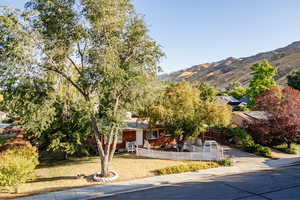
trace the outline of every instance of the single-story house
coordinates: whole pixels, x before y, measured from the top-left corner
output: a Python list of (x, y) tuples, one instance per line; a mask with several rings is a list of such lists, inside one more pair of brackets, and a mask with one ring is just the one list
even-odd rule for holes
[(250, 100), (247, 98), (243, 98), (239, 99), (239, 100), (231, 96), (216, 96), (216, 103), (222, 105), (231, 105), (232, 107), (239, 106), (245, 106)]
[(232, 124), (242, 127), (245, 125), (245, 122), (250, 122), (254, 120), (264, 120), (268, 119), (268, 113), (264, 111), (250, 111), (248, 112), (233, 112), (232, 120)]
[(216, 99), (215, 100), (217, 104), (226, 105), (226, 104), (234, 106), (239, 104), (240, 102), (240, 101), (231, 96), (216, 96)]
[(119, 135), (117, 146), (117, 151), (121, 151), (126, 149), (126, 143), (131, 142), (135, 142), (136, 147), (137, 146), (142, 147), (147, 143), (152, 148), (161, 148), (159, 147), (164, 146), (174, 145), (176, 144), (175, 140), (170, 136), (172, 135), (167, 134), (164, 128), (160, 127), (159, 125), (154, 128), (150, 128), (147, 120), (143, 120), (136, 118), (131, 118), (129, 119), (124, 121), (126, 125), (122, 128), (122, 132)]

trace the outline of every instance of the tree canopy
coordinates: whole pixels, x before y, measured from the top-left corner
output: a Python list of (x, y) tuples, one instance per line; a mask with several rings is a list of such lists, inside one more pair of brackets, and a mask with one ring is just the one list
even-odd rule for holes
[(201, 101), (207, 101), (211, 102), (214, 101), (215, 97), (216, 96), (218, 92), (215, 88), (211, 87), (208, 83), (204, 82), (199, 82), (201, 83), (196, 83), (195, 86), (199, 91), (200, 94), (199, 95)]
[(230, 84), (229, 85), (226, 89), (227, 93), (237, 99), (241, 99), (241, 98), (245, 97), (246, 93), (246, 89), (243, 87), (241, 83), (236, 81), (237, 82), (234, 82)]
[(73, 89), (63, 93), (63, 97), (73, 106), (86, 115), (96, 140), (99, 154), (101, 159), (101, 172), (103, 176), (108, 176), (108, 164), (112, 157), (116, 147), (117, 135), (122, 124), (126, 112), (143, 100), (146, 86), (154, 79), (159, 69), (158, 62), (163, 55), (158, 44), (149, 37), (147, 29), (141, 17), (136, 13), (130, 0), (84, 0), (79, 2), (72, 0), (31, 0), (26, 5), (26, 10), (21, 13), (14, 9), (2, 8), (0, 12), (0, 82), (3, 89), (4, 99), (6, 103), (10, 98), (15, 100), (15, 104), (11, 104), (11, 110), (27, 118), (23, 125), (34, 124), (41, 124), (38, 131), (46, 130), (47, 126), (55, 119), (56, 114), (54, 105), (57, 98), (57, 91), (69, 84)]
[(181, 151), (184, 143), (187, 139), (195, 137), (204, 132), (206, 128), (212, 125), (223, 126), (229, 125), (231, 118), (231, 108), (228, 106), (224, 106), (216, 105), (209, 101), (209, 99), (206, 101), (201, 100), (200, 92), (197, 88), (192, 86), (185, 82), (179, 82), (181, 83), (172, 84), (166, 87), (161, 93), (160, 97), (151, 105), (146, 107), (144, 111), (143, 116), (150, 118), (150, 124), (154, 125), (159, 123), (165, 127), (168, 132), (176, 139), (179, 151)]
[(267, 112), (267, 119), (260, 120), (256, 120), (254, 124), (250, 125), (251, 130), (260, 134), (261, 138), (263, 138), (262, 143), (271, 142), (275, 139), (283, 142), (287, 143), (289, 148), (292, 142), (298, 142), (300, 139), (300, 120), (299, 116), (300, 110), (300, 92), (297, 90), (289, 87), (282, 89), (274, 86), (259, 96), (256, 101), (256, 109), (261, 110)]
[(288, 85), (296, 89), (300, 90), (300, 71), (296, 71), (298, 72), (294, 72), (291, 76), (290, 74), (287, 78), (288, 78)]
[(256, 63), (251, 66), (251, 71), (252, 79), (250, 83), (249, 87), (246, 92), (247, 97), (249, 97), (251, 102), (248, 104), (252, 107), (255, 103), (255, 99), (261, 94), (267, 90), (271, 86), (276, 84), (274, 77), (276, 75), (277, 71), (267, 60), (263, 60), (262, 64)]

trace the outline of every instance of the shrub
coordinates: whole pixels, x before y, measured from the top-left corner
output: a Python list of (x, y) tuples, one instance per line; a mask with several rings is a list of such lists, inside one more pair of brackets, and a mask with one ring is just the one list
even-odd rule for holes
[(156, 170), (156, 172), (160, 175), (172, 174), (179, 173), (194, 171), (195, 171), (203, 169), (215, 168), (220, 166), (220, 164), (216, 162), (200, 162), (198, 163), (194, 163), (186, 164), (175, 166), (168, 167)]
[(234, 143), (238, 146), (242, 147), (243, 149), (249, 146), (255, 145), (254, 144), (254, 142), (251, 136), (244, 130), (238, 127), (230, 129), (229, 135), (233, 138)]
[(238, 146), (237, 147), (242, 149), (247, 152), (252, 153), (257, 153), (261, 155), (266, 157), (270, 157), (272, 152), (270, 148), (266, 147), (263, 146), (259, 144), (255, 144), (255, 143), (251, 135), (250, 135), (244, 130), (238, 127), (236, 128), (234, 128), (230, 129), (230, 135), (233, 139), (234, 143)]
[(254, 145), (247, 146), (243, 149), (246, 151), (250, 153), (257, 153), (265, 157), (270, 157), (272, 152), (270, 148), (269, 147), (265, 147), (259, 144), (252, 144)]
[(255, 144), (247, 146), (243, 149), (247, 152), (252, 153), (257, 153), (258, 152), (258, 148), (261, 146), (258, 144)]
[(258, 153), (261, 155), (267, 157), (271, 157), (272, 152), (270, 148), (268, 147), (264, 147), (260, 145), (259, 144)]
[(0, 187), (9, 187), (9, 188), (13, 187), (15, 188), (20, 184), (24, 183), (31, 178), (32, 178), (34, 170), (38, 163), (38, 155), (34, 148), (30, 148), (23, 146), (25, 147), (16, 147), (9, 149), (6, 150), (0, 153)]
[(218, 165), (219, 164), (223, 166), (232, 166), (233, 165), (231, 160), (226, 159), (218, 161)]

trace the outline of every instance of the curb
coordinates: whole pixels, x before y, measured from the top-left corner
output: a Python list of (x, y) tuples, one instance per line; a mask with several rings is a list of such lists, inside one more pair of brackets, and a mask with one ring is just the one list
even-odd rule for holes
[(114, 192), (107, 194), (97, 194), (87, 198), (82, 198), (82, 200), (94, 200), (96, 198), (102, 198), (116, 195), (121, 194), (136, 192), (142, 191), (150, 189), (157, 188), (163, 186), (171, 185), (171, 183), (167, 184), (163, 184), (164, 183), (160, 184), (156, 184), (152, 186), (147, 187), (143, 187), (129, 190), (124, 190), (116, 192)]

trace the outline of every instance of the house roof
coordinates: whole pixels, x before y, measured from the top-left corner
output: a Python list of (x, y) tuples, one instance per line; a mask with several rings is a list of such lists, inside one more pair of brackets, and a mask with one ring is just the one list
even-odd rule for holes
[(240, 102), (240, 101), (231, 96), (216, 96), (216, 103), (221, 104), (228, 104), (232, 105), (230, 104), (236, 104), (234, 103), (239, 104)]
[(250, 112), (244, 112), (244, 114), (254, 119), (261, 120), (267, 120), (268, 118), (268, 113), (264, 111), (252, 111)]
[(255, 120), (253, 119), (260, 120), (264, 120), (268, 119), (268, 113), (264, 111), (252, 111), (248, 112), (234, 112), (234, 115), (236, 115), (242, 118), (242, 119), (249, 120)]
[(245, 103), (249, 103), (250, 101), (250, 99), (245, 97), (242, 98), (238, 101)]
[(148, 120), (141, 120), (137, 118), (132, 118), (124, 121), (125, 123), (124, 127), (121, 129), (126, 130), (133, 130), (148, 129), (149, 127)]

